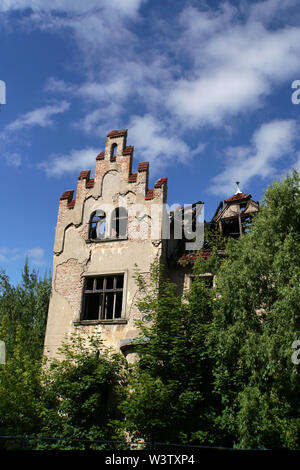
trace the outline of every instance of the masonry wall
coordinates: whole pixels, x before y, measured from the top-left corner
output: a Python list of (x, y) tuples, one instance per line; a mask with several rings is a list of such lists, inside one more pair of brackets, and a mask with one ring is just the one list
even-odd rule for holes
[[(161, 233), (161, 224), (163, 205), (166, 201), (167, 193), (167, 178), (159, 179), (152, 189), (148, 189), (148, 176), (149, 166), (148, 162), (140, 162), (136, 172), (132, 174), (133, 147), (126, 146), (127, 130), (110, 131), (107, 136), (105, 150), (96, 157), (95, 176), (90, 179), (90, 170), (83, 170), (79, 175), (75, 199), (73, 190), (66, 191), (60, 199), (54, 247), (52, 292), (50, 301), (45, 341), (45, 354), (50, 357), (54, 357), (65, 336), (78, 329), (84, 334), (99, 332), (106, 345), (111, 346), (117, 351), (131, 339), (137, 336), (136, 319), (142, 317), (136, 306), (139, 294), (134, 278), (136, 267), (147, 277), (152, 262), (165, 256)], [(82, 302), (85, 276), (92, 275), (114, 274), (124, 273), (124, 285), (122, 318), (108, 322), (82, 320)], [(117, 206), (126, 208), (128, 213), (127, 239), (111, 238), (110, 227), (111, 213)], [(89, 226), (91, 214), (98, 209), (105, 210), (107, 222), (105, 238), (101, 240), (89, 240)], [(122, 348), (125, 355), (131, 352), (130, 348)]]

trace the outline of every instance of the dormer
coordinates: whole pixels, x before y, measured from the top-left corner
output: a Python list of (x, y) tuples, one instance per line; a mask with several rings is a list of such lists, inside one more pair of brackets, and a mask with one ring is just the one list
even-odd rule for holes
[(251, 194), (243, 193), (239, 187), (239, 182), (236, 182), (237, 188), (234, 195), (224, 200), (224, 205), (222, 201), (221, 201), (211, 222), (218, 224), (221, 235), (225, 237), (239, 238), (241, 236), (246, 232), (248, 227), (251, 223), (253, 214), (259, 211), (259, 203), (252, 200)]

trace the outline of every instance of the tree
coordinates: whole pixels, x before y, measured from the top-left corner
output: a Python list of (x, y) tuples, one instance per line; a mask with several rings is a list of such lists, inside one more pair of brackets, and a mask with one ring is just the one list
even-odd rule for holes
[(299, 174), (295, 172), (281, 182), (276, 182), (266, 190), (262, 206), (249, 233), (237, 241), (230, 241), (226, 250), (226, 257), (218, 273), (214, 313), (208, 340), (214, 362), (213, 372), (215, 379), (215, 390), (222, 403), (222, 411), (216, 420), (225, 437), (238, 447), (252, 448), (259, 447), (300, 449), (300, 412), (299, 394), (300, 390), (299, 369), (291, 360), (293, 341), (299, 339), (300, 316), (299, 311), (300, 289), (300, 217)]
[[(0, 434), (7, 436), (19, 436), (36, 433), (40, 429), (41, 423), (40, 415), (42, 410), (41, 397), (41, 384), (40, 380), (41, 374), (42, 358), (38, 359), (34, 359), (28, 352), (24, 351), (23, 334), (20, 325), (17, 329), (13, 353), (9, 354), (5, 365), (0, 366)], [(0, 441), (0, 448), (11, 449), (18, 448), (21, 444), (18, 439)]]
[(38, 271), (34, 270), (30, 272), (28, 264), (28, 260), (26, 260), (22, 274), (22, 282), (14, 286), (11, 285), (8, 278), (3, 271), (0, 274), (0, 338), (5, 342), (8, 356), (13, 353), (16, 342), (16, 333), (19, 328), (19, 335), (22, 335), (23, 347), (23, 351), (27, 353), (36, 359), (40, 358), (43, 351), (44, 338), (47, 318), (49, 300), (51, 288), (51, 280), (50, 275), (45, 274), (44, 279), (40, 278)]
[(139, 360), (132, 368), (129, 380), (130, 393), (123, 403), (123, 410), (125, 414), (129, 431), (136, 437), (163, 442), (208, 442), (215, 441), (215, 437), (211, 438), (213, 434), (213, 403), (215, 398), (211, 392), (212, 380), (212, 365), (205, 346), (205, 340), (211, 319), (213, 296), (212, 289), (208, 289), (202, 279), (196, 277), (191, 289), (184, 301), (177, 295), (176, 288), (163, 273), (163, 268), (154, 263), (151, 270), (150, 283), (144, 282), (141, 275), (136, 276), (140, 290), (145, 298), (138, 304), (140, 309), (149, 321), (148, 325), (139, 323), (141, 333), (137, 341)]
[(47, 448), (68, 450), (73, 449), (97, 449), (106, 448), (105, 442), (96, 444), (84, 442), (84, 440), (105, 440), (114, 441), (117, 449), (119, 440), (124, 448), (125, 444), (125, 435), (121, 421), (122, 417), (117, 405), (126, 392), (124, 369), (126, 361), (120, 354), (114, 353), (104, 347), (99, 336), (91, 336), (85, 339), (78, 332), (72, 335), (60, 349), (60, 358), (52, 360), (45, 369), (43, 379), (43, 421), (40, 435), (41, 439), (45, 436), (59, 439), (49, 442), (41, 440), (38, 446), (38, 450)]
[[(246, 233), (239, 240), (229, 240), (225, 248), (224, 256), (220, 257), (217, 249), (213, 249), (212, 256), (205, 261), (199, 256), (194, 267), (194, 280), (190, 290), (182, 301), (176, 294), (175, 286), (163, 276), (162, 270), (156, 267), (152, 270), (150, 287), (138, 276), (139, 286), (145, 297), (138, 307), (151, 321), (147, 326), (140, 323), (141, 334), (138, 341), (139, 361), (134, 367), (130, 380), (131, 393), (123, 405), (130, 430), (138, 436), (165, 442), (183, 442), (252, 448), (300, 448), (299, 369), (291, 360), (293, 342), (299, 339), (300, 217), (299, 175), (295, 172), (281, 182), (275, 183), (266, 190), (261, 210)], [(198, 274), (212, 271), (217, 277), (216, 289), (207, 288)]]
[[(40, 375), (41, 371), (43, 345), (51, 283), (50, 278), (45, 275), (44, 279), (40, 279), (38, 273), (34, 270), (30, 273), (27, 260), (22, 275), (22, 282), (16, 286), (12, 286), (4, 272), (0, 273), (0, 337), (6, 346), (6, 364), (0, 366), (0, 435), (21, 435), (33, 433), (40, 429), (41, 397)], [(12, 448), (21, 445), (18, 441), (9, 440), (2, 442), (2, 446)]]

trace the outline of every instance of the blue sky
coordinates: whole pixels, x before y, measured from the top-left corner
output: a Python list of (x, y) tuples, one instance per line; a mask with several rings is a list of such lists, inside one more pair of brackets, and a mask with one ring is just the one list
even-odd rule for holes
[(18, 282), (25, 257), (42, 273), (52, 267), (52, 253), (59, 197), (65, 190), (76, 189), (78, 173), (84, 169), (94, 169), (96, 155), (103, 150), (107, 131), (128, 128), (128, 145), (134, 145), (134, 170), (139, 161), (150, 160), (150, 186), (160, 177), (168, 177), (168, 203), (190, 204), (202, 199), (205, 203), (205, 219), (210, 220), (219, 202), (235, 192), (235, 181), (240, 180), (242, 192), (250, 192), (255, 200), (260, 200), (265, 187), (294, 168), (300, 169), (299, 117), (300, 107), (292, 103), (292, 82), (300, 79), (300, 6), (298, 0), (234, 1), (126, 0), (0, 0), (0, 79), (6, 83), (6, 104), (2, 105), (0, 116), (1, 226), (0, 251), (0, 265), (14, 282)]

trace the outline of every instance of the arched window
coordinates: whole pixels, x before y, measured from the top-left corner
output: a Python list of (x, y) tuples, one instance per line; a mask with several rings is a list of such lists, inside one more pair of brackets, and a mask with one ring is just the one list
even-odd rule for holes
[(117, 144), (115, 143), (114, 142), (111, 146), (110, 155), (110, 159), (111, 161), (115, 161), (116, 160), (117, 148)]
[(102, 239), (105, 237), (106, 221), (106, 215), (104, 211), (102, 210), (98, 210), (94, 212), (93, 213), (90, 220), (89, 234), (89, 238), (92, 239)]
[(127, 232), (127, 212), (125, 208), (121, 207), (117, 207), (112, 213), (111, 224), (111, 237), (114, 238), (126, 238)]

